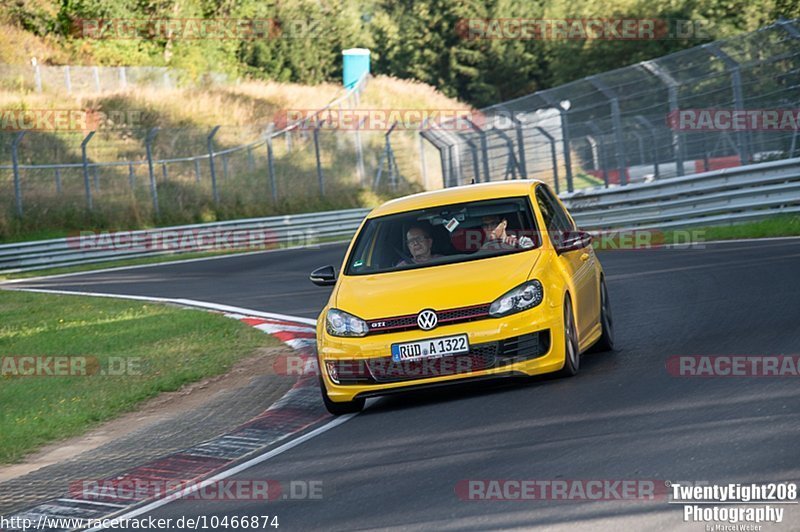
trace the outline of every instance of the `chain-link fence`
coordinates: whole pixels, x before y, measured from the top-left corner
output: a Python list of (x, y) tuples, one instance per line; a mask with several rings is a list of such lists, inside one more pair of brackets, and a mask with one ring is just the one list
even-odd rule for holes
[[(396, 133), (371, 129), (326, 127), (326, 115), (357, 108), (367, 78), (323, 108), (285, 125), (272, 123), (249, 126), (217, 126), (204, 131), (194, 128), (120, 128), (72, 131), (0, 131), (0, 159), (11, 163), (0, 165), (1, 218), (21, 221), (43, 219), (47, 227), (82, 227), (93, 220), (100, 224), (127, 227), (265, 215), (271, 213), (360, 206), (359, 191), (366, 188), (401, 194), (415, 189), (408, 181), (410, 173), (419, 174), (413, 132)], [(393, 148), (389, 136), (395, 136), (399, 144)]]
[(527, 177), (545, 180), (561, 191), (665, 178), (767, 160), (788, 158), (799, 155), (798, 136), (800, 117), (800, 33), (797, 20), (783, 20), (755, 32), (688, 49), (657, 59), (589, 77), (486, 108), (468, 122), (469, 127), (438, 127), (421, 133), (439, 153), (444, 186)]
[(7, 88), (15, 90), (26, 90), (38, 92), (79, 93), (83, 94), (122, 90), (139, 87), (147, 87), (157, 89), (172, 89), (177, 87), (222, 85), (230, 82), (225, 74), (212, 72), (194, 78), (184, 70), (162, 67), (134, 66), (105, 67), (101, 66), (53, 66), (36, 64), (29, 65), (14, 65), (0, 64), (0, 83)]

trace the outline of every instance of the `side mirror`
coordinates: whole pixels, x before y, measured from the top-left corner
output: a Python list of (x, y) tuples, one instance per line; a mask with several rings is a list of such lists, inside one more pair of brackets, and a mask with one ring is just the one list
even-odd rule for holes
[(310, 281), (316, 285), (321, 286), (330, 286), (336, 284), (336, 274), (333, 266), (328, 265), (316, 269), (309, 276)]
[(592, 244), (592, 235), (585, 231), (572, 231), (568, 232), (562, 233), (561, 237), (561, 242), (556, 242), (556, 249), (559, 254), (584, 248)]

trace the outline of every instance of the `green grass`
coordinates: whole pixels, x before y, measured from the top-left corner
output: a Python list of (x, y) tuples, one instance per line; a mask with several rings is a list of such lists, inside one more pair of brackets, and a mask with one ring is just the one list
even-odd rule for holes
[(800, 216), (794, 215), (780, 215), (758, 221), (724, 226), (716, 226), (689, 228), (680, 230), (664, 231), (665, 243), (687, 243), (687, 238), (691, 238), (691, 241), (698, 242), (721, 240), (763, 238), (789, 236), (800, 236)]
[[(224, 373), (237, 361), (250, 355), (259, 347), (277, 345), (277, 340), (237, 321), (213, 313), (137, 302), (73, 296), (61, 296), (20, 292), (0, 291), (0, 357), (27, 356), (78, 356), (95, 357), (100, 369), (108, 366), (110, 357), (129, 357), (138, 375), (34, 376), (0, 375), (0, 463), (12, 463), (47, 443), (83, 433), (92, 426), (133, 409), (143, 401), (160, 393), (179, 389), (182, 385)], [(88, 368), (98, 367), (89, 359)]]

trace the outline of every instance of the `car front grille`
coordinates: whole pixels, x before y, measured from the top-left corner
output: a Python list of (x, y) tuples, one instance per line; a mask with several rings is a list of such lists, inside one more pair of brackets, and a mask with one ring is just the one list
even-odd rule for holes
[[(436, 311), (439, 325), (460, 323), (488, 318), (490, 304), (479, 305)], [(378, 334), (390, 332), (396, 332), (418, 328), (417, 321), (417, 314), (399, 316), (386, 318), (372, 319), (367, 321), (369, 328), (369, 334)]]
[(510, 364), (544, 355), (550, 350), (550, 330), (536, 332), (492, 342), (471, 345), (468, 354), (394, 362), (390, 356), (372, 358), (361, 360), (341, 360), (336, 362), (339, 383), (343, 385), (368, 384), (380, 384), (409, 381), (456, 374), (466, 374)]

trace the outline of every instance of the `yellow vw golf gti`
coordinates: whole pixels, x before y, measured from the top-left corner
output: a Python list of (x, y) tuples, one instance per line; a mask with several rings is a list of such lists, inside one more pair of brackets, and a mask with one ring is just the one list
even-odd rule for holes
[(327, 410), (336, 415), (360, 411), (368, 397), (458, 382), (559, 372), (567, 377), (578, 373), (581, 354), (591, 347), (601, 351), (614, 349), (613, 323), (603, 271), (591, 244), (591, 234), (578, 230), (571, 216), (547, 185), (535, 179), (463, 186), (413, 195), (384, 203), (365, 218), (348, 248), (338, 276), (333, 265), (312, 271), (311, 282), (335, 287), (317, 322), (317, 341), (321, 391)]

